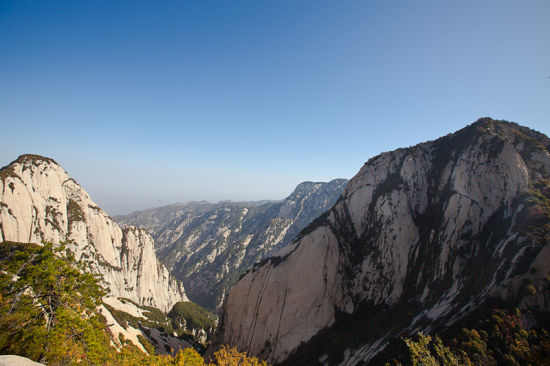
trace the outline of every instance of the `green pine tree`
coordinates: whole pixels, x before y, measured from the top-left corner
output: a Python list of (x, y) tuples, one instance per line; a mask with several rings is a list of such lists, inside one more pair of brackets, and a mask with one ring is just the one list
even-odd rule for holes
[(97, 310), (104, 293), (93, 275), (84, 271), (65, 250), (63, 246), (55, 248), (49, 242), (43, 246), (14, 243), (1, 243), (0, 268), (0, 352), (20, 355), (51, 364), (64, 364), (80, 362), (86, 364), (105, 364), (112, 353), (104, 319)]

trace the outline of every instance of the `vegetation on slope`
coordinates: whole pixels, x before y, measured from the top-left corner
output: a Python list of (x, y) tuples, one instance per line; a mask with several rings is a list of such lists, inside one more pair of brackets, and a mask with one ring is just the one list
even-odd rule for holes
[(262, 361), (255, 357), (248, 356), (245, 352), (240, 352), (234, 347), (230, 348), (226, 346), (222, 346), (217, 352), (215, 352), (210, 360), (205, 360), (197, 351), (192, 348), (188, 348), (181, 350), (174, 356), (153, 356), (144, 354), (128, 348), (119, 353), (116, 359), (111, 360), (108, 364), (130, 366), (139, 365), (162, 366), (268, 366), (266, 362)]
[[(63, 246), (55, 247), (51, 244), (40, 245), (4, 242), (0, 246), (0, 354), (15, 354), (52, 365), (82, 364), (87, 365), (206, 365), (210, 366), (233, 365), (266, 365), (258, 360), (234, 349), (223, 347), (214, 354), (211, 361), (205, 361), (199, 353), (190, 347), (181, 351), (175, 356), (156, 355), (152, 346), (142, 337), (138, 337), (148, 353), (143, 353), (131, 342), (120, 336), (118, 349), (112, 346), (112, 335), (109, 331), (105, 319), (98, 310), (104, 292), (98, 283), (97, 278), (90, 274), (67, 252)], [(205, 321), (200, 310), (193, 307), (183, 306), (188, 312), (175, 312), (181, 316), (190, 316), (199, 324)], [(168, 318), (151, 307), (146, 314), (151, 322), (156, 319), (159, 323)], [(125, 324), (131, 323), (134, 319), (127, 317)], [(119, 317), (123, 312), (115, 312)]]
[(127, 329), (131, 327), (144, 330), (148, 334), (147, 328), (154, 328), (165, 334), (176, 334), (181, 338), (202, 349), (214, 334), (216, 323), (216, 316), (194, 303), (190, 302), (179, 302), (174, 305), (169, 313), (165, 314), (159, 310), (153, 307), (139, 305), (128, 299), (119, 299), (122, 301), (131, 303), (143, 310), (144, 317), (137, 317), (123, 311), (118, 310), (107, 304), (104, 305), (123, 328)]
[(212, 314), (197, 304), (190, 302), (178, 302), (172, 307), (171, 311), (167, 314), (172, 323), (172, 326), (176, 329), (180, 329), (182, 328), (195, 333), (204, 331), (207, 338), (210, 338), (214, 333), (216, 325), (216, 317)]
[(409, 338), (403, 339), (410, 352), (410, 359), (413, 366), (430, 365), (471, 365), (471, 362), (464, 352), (459, 352), (453, 351), (448, 347), (443, 344), (441, 339), (437, 335), (432, 341), (432, 337), (419, 332), (416, 340), (414, 340)]
[(109, 338), (105, 330), (105, 321), (96, 309), (101, 303), (103, 292), (93, 275), (83, 272), (74, 262), (70, 256), (64, 258), (58, 255), (65, 248), (61, 247), (54, 249), (50, 243), (40, 246), (29, 244), (1, 243), (0, 278), (0, 352), (16, 354), (51, 363), (66, 363), (77, 360), (84, 362), (96, 364), (104, 363), (108, 354)]
[[(132, 327), (138, 329), (141, 327), (157, 328), (164, 333), (172, 333), (176, 330), (173, 329), (169, 320), (161, 311), (156, 308), (138, 305), (132, 302), (138, 308), (145, 309), (144, 313), (145, 317), (137, 317), (123, 311), (118, 310), (107, 304), (104, 305), (114, 318), (124, 329), (128, 329), (128, 327)], [(130, 302), (132, 301), (127, 300), (126, 301)]]
[(379, 356), (375, 358), (371, 364), (400, 365), (468, 365), (485, 366), (508, 365), (514, 366), (525, 365), (550, 365), (550, 313), (539, 313), (533, 310), (521, 311), (517, 308), (507, 307), (485, 307), (448, 329), (433, 337), (419, 332), (416, 337), (403, 339), (391, 345)]

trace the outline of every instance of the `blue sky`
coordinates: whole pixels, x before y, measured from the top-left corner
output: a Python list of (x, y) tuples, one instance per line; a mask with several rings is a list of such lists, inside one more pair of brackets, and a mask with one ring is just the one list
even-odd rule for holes
[(4, 1), (0, 1), (0, 165), (5, 165), (24, 152), (54, 157), (110, 215), (179, 201), (282, 199), (301, 181), (352, 177), (366, 160), (378, 153), (432, 139), (456, 130), (484, 116), (514, 121), (550, 134), (550, 1), (239, 1)]

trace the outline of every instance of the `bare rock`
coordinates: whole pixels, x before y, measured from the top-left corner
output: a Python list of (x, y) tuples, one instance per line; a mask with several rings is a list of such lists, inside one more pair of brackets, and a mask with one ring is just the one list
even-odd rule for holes
[(128, 298), (140, 304), (153, 306), (167, 312), (175, 302), (187, 300), (183, 287), (158, 260), (155, 254), (153, 238), (144, 230), (131, 227), (122, 229), (100, 208), (95, 204), (85, 190), (81, 187), (52, 159), (34, 155), (23, 155), (0, 171), (0, 241), (41, 243), (45, 241), (56, 243), (67, 242), (67, 246), (78, 260), (82, 260), (92, 272), (101, 275), (105, 286), (113, 296)]

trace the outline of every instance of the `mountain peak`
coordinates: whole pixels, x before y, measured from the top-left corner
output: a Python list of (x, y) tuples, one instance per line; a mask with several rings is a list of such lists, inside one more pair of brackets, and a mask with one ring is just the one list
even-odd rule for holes
[[(327, 364), (351, 365), (368, 362), (394, 339), (425, 330), (429, 331), (445, 329), (494, 299), (510, 302), (519, 309), (527, 303), (549, 311), (548, 290), (543, 289), (544, 277), (548, 272), (550, 200), (550, 140), (543, 134), (511, 122), (483, 118), (460, 130), (435, 140), (381, 154), (370, 159), (349, 183), (332, 209), (304, 229), (294, 241), (272, 257), (256, 265), (238, 281), (227, 296), (220, 321), (218, 344), (233, 344), (251, 354), (260, 356), (272, 362), (312, 364), (323, 357)], [(524, 299), (522, 287), (527, 282), (541, 290)], [(352, 333), (354, 346), (348, 344)]]
[(306, 181), (299, 183), (289, 197), (284, 200), (292, 199), (294, 196), (306, 193), (310, 193), (311, 191), (315, 191), (321, 189), (327, 190), (328, 189), (336, 189), (341, 191), (341, 188), (334, 188), (337, 187), (343, 187), (347, 184), (348, 180), (346, 179), (335, 179), (328, 182), (320, 182)]
[(102, 274), (105, 284), (115, 296), (129, 298), (140, 304), (155, 306), (166, 312), (175, 303), (186, 299), (183, 287), (171, 278), (166, 268), (158, 263), (154, 250), (153, 238), (143, 230), (122, 229), (102, 210), (95, 203), (83, 188), (76, 183), (53, 159), (37, 155), (27, 154), (21, 156), (10, 164), (0, 170), (0, 241), (7, 241), (37, 243), (48, 242), (58, 244), (65, 241), (77, 260), (82, 260), (93, 273)]
[(547, 150), (550, 146), (550, 139), (545, 135), (537, 131), (521, 125), (517, 123), (504, 120), (496, 120), (489, 117), (482, 117), (475, 121), (475, 122), (451, 135), (451, 136), (470, 133), (471, 134), (483, 134), (487, 133), (491, 134), (495, 134), (507, 139), (514, 141), (535, 139)]
[(29, 175), (33, 177), (35, 170), (41, 171), (53, 169), (57, 171), (61, 175), (68, 177), (67, 173), (63, 169), (56, 161), (50, 158), (34, 154), (25, 154), (20, 156), (9, 164), (0, 169), (0, 179), (3, 183), (10, 177), (19, 180), (24, 180), (24, 172), (28, 170), (33, 173)]
[(24, 154), (19, 156), (16, 160), (12, 161), (7, 167), (11, 166), (15, 164), (24, 164), (32, 162), (35, 163), (40, 162), (44, 162), (53, 164), (59, 166), (59, 165), (54, 159), (35, 154)]

